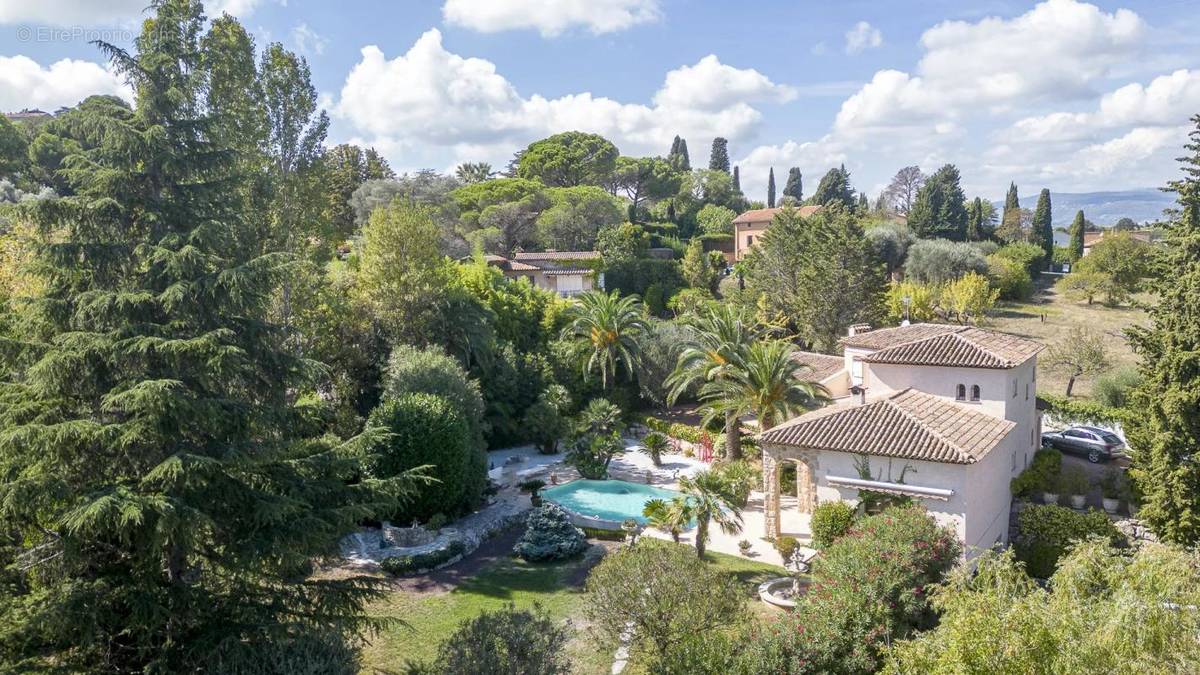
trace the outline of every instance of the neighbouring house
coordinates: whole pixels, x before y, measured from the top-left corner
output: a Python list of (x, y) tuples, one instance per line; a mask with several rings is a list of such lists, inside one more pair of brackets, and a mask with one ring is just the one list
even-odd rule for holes
[(499, 268), (507, 278), (528, 278), (534, 286), (555, 292), (562, 297), (569, 297), (595, 289), (604, 289), (604, 275), (595, 269), (595, 263), (601, 259), (597, 251), (548, 251), (544, 252), (519, 252), (510, 256), (488, 255), (484, 257), (487, 264)]
[[(1115, 232), (1119, 230), (1099, 230), (1101, 231), (1084, 232), (1083, 256), (1088, 255), (1091, 251), (1092, 247), (1102, 240), (1106, 233), (1111, 231)], [(1150, 244), (1155, 242), (1155, 235), (1150, 231), (1129, 231), (1131, 236), (1135, 239)]]
[[(734, 232), (734, 260), (739, 261), (743, 259), (748, 251), (760, 240), (762, 235), (773, 220), (776, 214), (786, 207), (777, 207), (749, 210), (739, 215), (733, 220)], [(793, 207), (800, 217), (808, 217), (820, 210), (822, 205)]]
[(5, 117), (11, 120), (36, 119), (47, 117), (52, 117), (51, 113), (46, 112), (38, 109), (30, 109), (26, 108), (14, 113), (5, 113)]
[(856, 325), (842, 341), (841, 369), (833, 373), (831, 357), (807, 354), (798, 357), (812, 368), (836, 398), (831, 405), (804, 414), (759, 434), (763, 455), (766, 535), (780, 537), (780, 473), (786, 463), (796, 464), (797, 507), (808, 514), (818, 502), (837, 500), (858, 504), (861, 490), (903, 497), (922, 503), (939, 522), (953, 528), (963, 542), (968, 560), (994, 545), (1007, 543), (1011, 479), (1027, 466), (1039, 444), (1041, 423), (1036, 394), (1036, 359), (1043, 346), (1027, 339), (970, 326), (917, 324), (876, 330)]

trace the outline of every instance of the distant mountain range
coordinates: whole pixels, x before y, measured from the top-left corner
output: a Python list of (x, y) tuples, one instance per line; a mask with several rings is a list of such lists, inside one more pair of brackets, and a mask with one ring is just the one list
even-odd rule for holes
[[(1162, 216), (1162, 211), (1175, 203), (1174, 195), (1154, 188), (1119, 191), (1073, 193), (1051, 192), (1053, 227), (1068, 227), (1078, 210), (1083, 210), (1087, 219), (1102, 227), (1111, 226), (1125, 216), (1139, 223), (1159, 220)], [(1037, 193), (1023, 194), (1021, 196), (1021, 206), (1032, 210), (1036, 205)], [(1002, 210), (1003, 200), (994, 203), (998, 210)]]

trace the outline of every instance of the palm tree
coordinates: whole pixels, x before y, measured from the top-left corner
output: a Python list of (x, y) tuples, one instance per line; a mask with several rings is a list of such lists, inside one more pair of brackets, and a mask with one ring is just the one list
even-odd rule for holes
[[(697, 384), (702, 384), (726, 378), (743, 358), (750, 345), (761, 336), (761, 332), (748, 319), (744, 311), (725, 305), (716, 305), (698, 315), (694, 315), (686, 322), (692, 337), (683, 345), (674, 370), (666, 381), (669, 388), (668, 403), (672, 404), (688, 389)], [(737, 415), (730, 409), (725, 416), (726, 450), (730, 459), (740, 459), (740, 432)]]
[(706, 422), (720, 415), (752, 413), (758, 421), (760, 430), (764, 431), (785, 420), (800, 410), (814, 408), (828, 400), (828, 392), (821, 384), (803, 378), (811, 369), (795, 360), (796, 347), (790, 343), (778, 339), (753, 343), (727, 377), (709, 382), (700, 391)]
[(600, 291), (590, 291), (576, 297), (577, 301), (566, 312), (569, 322), (561, 334), (565, 338), (586, 341), (591, 349), (591, 354), (583, 368), (585, 377), (598, 367), (602, 378), (602, 387), (607, 390), (610, 372), (615, 376), (619, 361), (631, 377), (640, 357), (638, 338), (649, 330), (642, 304), (636, 296), (621, 296), (617, 291), (607, 294)]
[(482, 182), (493, 178), (496, 174), (489, 163), (484, 162), (474, 163), (468, 162), (459, 165), (456, 169), (456, 176), (464, 183), (470, 184)]
[(662, 499), (651, 499), (644, 504), (643, 516), (647, 518), (651, 526), (667, 533), (671, 536), (674, 542), (678, 543), (681, 531), (686, 528), (693, 518), (693, 514), (690, 503), (684, 497), (675, 497), (669, 502)]
[(724, 533), (731, 535), (739, 534), (742, 528), (741, 509), (737, 506), (729, 487), (719, 475), (710, 471), (703, 471), (692, 477), (682, 477), (679, 482), (680, 490), (685, 494), (693, 516), (697, 523), (695, 543), (698, 557), (703, 557), (708, 536), (710, 521), (716, 523)]

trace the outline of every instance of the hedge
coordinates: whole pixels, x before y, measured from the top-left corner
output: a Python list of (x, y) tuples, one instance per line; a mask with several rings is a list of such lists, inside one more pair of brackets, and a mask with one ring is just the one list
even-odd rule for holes
[(814, 546), (823, 549), (848, 532), (854, 523), (854, 509), (843, 501), (831, 501), (818, 504), (813, 511), (811, 518), (811, 528)]
[(1057, 419), (1073, 423), (1109, 425), (1125, 425), (1131, 416), (1129, 409), (1108, 407), (1095, 402), (1070, 399), (1058, 395), (1039, 393), (1038, 397), (1047, 405), (1047, 412)]
[(415, 573), (424, 570), (430, 570), (448, 562), (455, 557), (465, 552), (465, 546), (462, 541), (454, 540), (446, 548), (410, 555), (389, 557), (380, 562), (380, 567), (386, 572), (393, 575), (399, 575)]
[(1030, 497), (1052, 485), (1054, 478), (1060, 473), (1062, 461), (1062, 454), (1057, 450), (1047, 448), (1038, 450), (1029, 466), (1017, 477), (1011, 480), (1010, 487), (1013, 496)]
[(1123, 536), (1104, 513), (1093, 509), (1085, 513), (1077, 513), (1071, 509), (1055, 505), (1033, 505), (1022, 510), (1018, 517), (1018, 535), (1014, 547), (1018, 559), (1024, 562), (1029, 575), (1039, 578), (1049, 578), (1054, 572), (1060, 559), (1072, 544), (1093, 536), (1103, 537), (1112, 545), (1123, 545)]

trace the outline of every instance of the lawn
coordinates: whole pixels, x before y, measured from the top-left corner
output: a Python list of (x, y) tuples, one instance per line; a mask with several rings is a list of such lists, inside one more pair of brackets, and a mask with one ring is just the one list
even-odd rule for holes
[[(377, 635), (364, 652), (364, 673), (402, 673), (405, 660), (428, 661), (434, 657), (440, 641), (452, 633), (459, 623), (484, 611), (499, 608), (510, 602), (519, 607), (528, 607), (537, 603), (556, 619), (570, 619), (578, 629), (582, 623), (581, 609), (584, 599), (581, 583), (587, 569), (595, 558), (533, 565), (516, 559), (500, 559), (449, 593), (420, 594), (399, 590), (376, 602), (370, 609), (371, 615), (403, 621), (406, 625), (393, 625)], [(586, 674), (609, 672), (615, 647), (596, 644), (584, 631), (580, 631), (569, 647), (574, 672)], [(755, 587), (764, 580), (785, 574), (777, 567), (721, 554), (709, 554), (707, 562), (733, 575), (746, 585), (748, 598), (752, 595)]]
[[(1098, 302), (1091, 305), (1066, 299), (1051, 286), (1043, 284), (1029, 303), (1001, 303), (990, 315), (986, 327), (1032, 339), (1048, 346), (1061, 339), (1073, 326), (1086, 326), (1101, 333), (1106, 339), (1112, 365), (1110, 370), (1137, 364), (1136, 357), (1124, 337), (1124, 330), (1133, 324), (1148, 325), (1148, 316), (1142, 308), (1129, 305), (1109, 307)], [(1049, 372), (1039, 365), (1037, 390), (1058, 395), (1065, 394), (1067, 378), (1060, 374)], [(1076, 382), (1073, 393), (1077, 396), (1088, 396), (1092, 391), (1093, 379), (1081, 379)], [(1139, 302), (1150, 302), (1150, 296), (1138, 296)]]

